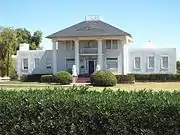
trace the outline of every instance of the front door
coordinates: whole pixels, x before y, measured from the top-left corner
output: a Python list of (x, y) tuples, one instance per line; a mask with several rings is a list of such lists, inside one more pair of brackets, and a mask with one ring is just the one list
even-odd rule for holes
[(94, 71), (94, 61), (89, 61), (89, 74), (92, 74)]

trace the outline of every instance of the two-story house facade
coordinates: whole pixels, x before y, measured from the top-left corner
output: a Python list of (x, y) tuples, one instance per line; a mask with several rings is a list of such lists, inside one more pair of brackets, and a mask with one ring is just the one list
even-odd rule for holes
[(129, 47), (133, 41), (131, 34), (124, 31), (98, 19), (96, 20), (86, 20), (52, 34), (46, 37), (52, 40), (52, 50), (28, 50), (27, 44), (26, 47), (22, 45), (17, 53), (17, 62), (16, 69), (19, 75), (28, 74), (44, 74), (55, 73), (59, 71), (66, 70), (71, 70), (73, 65), (75, 65), (77, 69), (77, 72), (79, 75), (84, 74), (92, 74), (96, 69), (96, 67), (98, 64), (101, 70), (109, 70), (116, 74), (140, 73), (142, 74), (161, 73), (165, 73), (172, 74), (176, 72), (176, 48), (148, 49), (129, 49)]

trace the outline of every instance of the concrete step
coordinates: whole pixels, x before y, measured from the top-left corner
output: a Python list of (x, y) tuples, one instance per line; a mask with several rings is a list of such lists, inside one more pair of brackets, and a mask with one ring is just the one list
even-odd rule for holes
[(77, 81), (75, 82), (80, 83), (89, 83), (90, 82), (90, 78), (88, 77), (78, 77)]

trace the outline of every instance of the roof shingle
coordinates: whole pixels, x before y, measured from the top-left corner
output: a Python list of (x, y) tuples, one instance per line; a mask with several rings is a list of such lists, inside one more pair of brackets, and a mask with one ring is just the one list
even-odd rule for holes
[(65, 37), (80, 37), (97, 36), (125, 36), (127, 35), (131, 37), (131, 35), (130, 34), (111, 25), (99, 20), (100, 21), (84, 21), (69, 27), (65, 29), (61, 30), (46, 37), (46, 38), (50, 38)]

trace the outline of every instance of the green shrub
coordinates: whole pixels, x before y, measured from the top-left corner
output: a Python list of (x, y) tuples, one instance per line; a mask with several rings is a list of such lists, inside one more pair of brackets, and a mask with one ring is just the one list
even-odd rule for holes
[(72, 69), (68, 69), (67, 72), (72, 75)]
[(10, 76), (9, 76), (11, 80), (17, 80), (18, 78), (18, 77), (17, 73), (15, 69), (12, 69), (10, 73)]
[(31, 74), (29, 75), (22, 75), (20, 78), (21, 81), (26, 82), (41, 82), (41, 76), (45, 74)]
[(129, 75), (131, 74), (127, 75), (116, 75), (117, 81), (119, 83), (134, 83), (135, 82), (135, 78), (134, 75)]
[(103, 92), (87, 91), (86, 88), (69, 87), (67, 88), (61, 88), (37, 90), (29, 90), (25, 89), (20, 91), (0, 90), (0, 134), (5, 135), (5, 134), (10, 135), (179, 135), (180, 133), (180, 101), (180, 92), (148, 92), (144, 91), (134, 92), (118, 91), (114, 92), (110, 90), (104, 90)]
[(170, 81), (180, 81), (180, 74), (134, 74), (135, 80), (138, 81), (152, 81), (150, 82), (155, 81), (167, 82)]
[(112, 72), (103, 70), (99, 70), (101, 71), (97, 71), (92, 74), (90, 78), (90, 81), (92, 85), (97, 86), (113, 86), (117, 84), (117, 80), (115, 76)]
[(54, 76), (52, 75), (42, 75), (41, 78), (41, 82), (50, 83), (54, 82)]
[(58, 83), (62, 84), (63, 85), (70, 84), (72, 82), (72, 78), (71, 74), (65, 71), (59, 71), (61, 72), (57, 72), (54, 76), (55, 82)]

